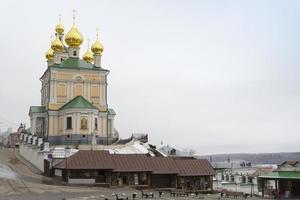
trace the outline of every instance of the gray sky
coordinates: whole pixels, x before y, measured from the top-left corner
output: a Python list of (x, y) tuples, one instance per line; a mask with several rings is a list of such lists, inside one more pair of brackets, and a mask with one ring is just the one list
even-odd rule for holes
[[(145, 132), (150, 134), (150, 142), (156, 144), (164, 143), (180, 148), (194, 148), (198, 154), (240, 152), (264, 152), (299, 151), (300, 131), (300, 38), (300, 1), (251, 0), (229, 1), (196, 0), (180, 1), (169, 0), (163, 1), (156, 0), (100, 1), (18, 1), (1, 1), (0, 14), (1, 37), (0, 53), (1, 57), (0, 90), (0, 120), (16, 124), (23, 122), (29, 125), (28, 109), (30, 105), (40, 105), (40, 85), (39, 79), (47, 67), (44, 55), (50, 44), (50, 35), (54, 35), (54, 28), (58, 20), (58, 14), (62, 13), (62, 21), (67, 33), (72, 22), (72, 9), (77, 9), (77, 25), (82, 34), (94, 41), (96, 28), (100, 27), (100, 37), (105, 49), (102, 62), (104, 67), (110, 70), (109, 79), (109, 104), (117, 113), (115, 125), (123, 138), (130, 136), (132, 132)], [(81, 52), (81, 56), (87, 48), (84, 42)]]

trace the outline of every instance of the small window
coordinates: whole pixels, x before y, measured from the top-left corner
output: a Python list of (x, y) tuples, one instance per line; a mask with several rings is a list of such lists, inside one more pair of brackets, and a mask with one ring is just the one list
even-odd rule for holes
[(77, 52), (75, 51), (73, 51), (73, 56), (77, 56)]
[(82, 135), (83, 138), (87, 137), (85, 136), (87, 135)]
[(86, 130), (87, 128), (87, 121), (86, 117), (82, 117), (84, 118), (81, 118), (81, 126), (80, 126), (82, 130)]
[(234, 175), (231, 175), (231, 182), (234, 182)]
[(98, 121), (96, 117), (95, 120), (95, 130), (98, 130)]
[(240, 182), (245, 183), (246, 183), (246, 176), (242, 176), (242, 181)]
[(67, 121), (66, 119), (67, 123), (66, 121), (67, 124), (66, 129), (72, 129), (72, 117), (67, 117)]
[(70, 138), (70, 135), (67, 135), (67, 138)]

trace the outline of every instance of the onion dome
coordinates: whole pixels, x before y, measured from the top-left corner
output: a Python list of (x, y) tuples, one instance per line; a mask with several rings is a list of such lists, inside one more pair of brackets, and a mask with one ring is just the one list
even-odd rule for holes
[(59, 23), (56, 25), (55, 30), (57, 34), (63, 34), (64, 30), (64, 27), (61, 23), (61, 15), (59, 15)]
[(73, 11), (73, 24), (70, 30), (66, 35), (65, 40), (66, 44), (70, 47), (79, 47), (83, 42), (83, 37), (82, 35), (78, 30), (75, 24), (75, 11)]
[(88, 63), (92, 63), (93, 59), (94, 61), (93, 54), (90, 49), (89, 43), (89, 39), (88, 41), (88, 47), (86, 52), (85, 52), (83, 56), (83, 60), (84, 60)]
[(60, 39), (59, 38), (57, 33), (56, 36), (56, 37), (54, 41), (53, 40), (51, 44), (51, 48), (52, 48), (54, 52), (62, 52), (64, 50), (64, 46)]
[(52, 48), (50, 48), (45, 54), (45, 56), (48, 62), (49, 61), (53, 61), (54, 59), (54, 52)]
[(104, 50), (104, 48), (102, 44), (100, 43), (98, 34), (98, 30), (97, 29), (97, 34), (95, 43), (92, 45), (91, 49), (94, 54), (102, 54), (102, 53)]
[(68, 46), (73, 47), (79, 47), (83, 42), (83, 37), (81, 33), (80, 33), (75, 25), (73, 25), (70, 31), (66, 34), (65, 41)]

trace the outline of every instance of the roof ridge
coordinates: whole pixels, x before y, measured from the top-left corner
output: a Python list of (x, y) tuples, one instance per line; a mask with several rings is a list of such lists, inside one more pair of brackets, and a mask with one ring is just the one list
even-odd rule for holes
[(98, 108), (96, 107), (86, 99), (83, 96), (79, 95), (75, 97), (68, 102), (59, 109), (60, 110), (72, 108), (82, 108), (97, 109), (98, 111)]

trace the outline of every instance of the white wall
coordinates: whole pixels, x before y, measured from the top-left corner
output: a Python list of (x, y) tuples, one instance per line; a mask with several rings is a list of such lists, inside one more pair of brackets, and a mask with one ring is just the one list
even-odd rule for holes
[(38, 152), (41, 150), (38, 148), (32, 148), (32, 146), (28, 144), (20, 143), (19, 150), (20, 155), (25, 159), (31, 163), (36, 167), (43, 172), (44, 172), (44, 159), (46, 155), (46, 153)]

